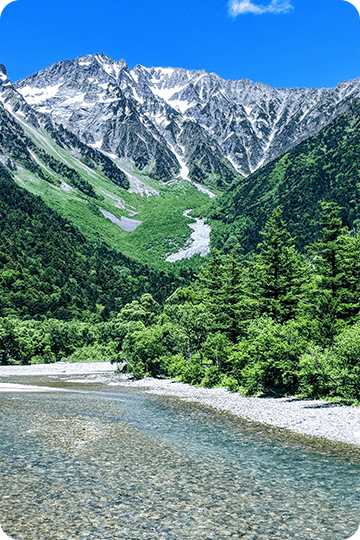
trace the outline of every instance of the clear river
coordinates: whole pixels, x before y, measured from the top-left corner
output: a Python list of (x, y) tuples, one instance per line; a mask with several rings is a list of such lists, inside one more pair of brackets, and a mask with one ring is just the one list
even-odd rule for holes
[(353, 534), (360, 524), (360, 452), (357, 447), (293, 434), (280, 429), (255, 423), (191, 402), (149, 394), (140, 390), (108, 385), (113, 375), (95, 376), (92, 382), (85, 377), (6, 378), (8, 382), (53, 386), (58, 391), (38, 393), (18, 392), (0, 392), (0, 524), (5, 532), (16, 540), (129, 539), (200, 540), (244, 539), (271, 540), (344, 540)]

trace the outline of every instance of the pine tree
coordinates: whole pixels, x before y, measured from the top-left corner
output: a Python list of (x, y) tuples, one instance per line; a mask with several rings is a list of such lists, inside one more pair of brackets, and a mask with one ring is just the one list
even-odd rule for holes
[(350, 236), (349, 231), (344, 227), (339, 216), (341, 208), (333, 202), (322, 202), (322, 235), (320, 239), (310, 246), (311, 262), (314, 272), (314, 278), (309, 292), (309, 296), (313, 307), (312, 314), (314, 318), (314, 327), (318, 333), (318, 337), (322, 344), (327, 345), (331, 344), (335, 335), (346, 325), (358, 319), (360, 304), (359, 300), (360, 288), (360, 241), (359, 237)]
[(234, 249), (229, 255), (222, 255), (218, 250), (212, 250), (212, 256), (206, 269), (203, 269), (199, 276), (199, 283), (198, 287), (201, 292), (202, 301), (209, 311), (214, 317), (214, 326), (213, 331), (223, 333), (229, 338), (232, 343), (236, 343), (241, 335), (244, 334), (245, 328), (249, 321), (254, 316), (254, 302), (249, 295), (249, 285), (248, 270), (242, 263), (237, 253), (239, 249)]
[(305, 278), (306, 268), (302, 258), (295, 248), (295, 241), (286, 229), (286, 225), (282, 217), (282, 208), (277, 206), (261, 234), (265, 240), (257, 246), (260, 251), (249, 264), (250, 272), (252, 279), (252, 294), (258, 304), (260, 314), (267, 314), (277, 322), (282, 323), (296, 317), (300, 299), (302, 294), (301, 287)]

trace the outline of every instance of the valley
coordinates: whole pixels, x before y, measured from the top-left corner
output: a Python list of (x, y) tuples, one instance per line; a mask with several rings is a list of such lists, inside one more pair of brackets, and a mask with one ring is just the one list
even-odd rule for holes
[(0, 15), (0, 540), (317, 540), (355, 540), (360, 534), (360, 125), (359, 16), (352, 1), (249, 0), (162, 2), (29, 2), (4, 0)]
[[(311, 139), (351, 108), (359, 94), (359, 80), (342, 83), (333, 89), (275, 89), (243, 79), (228, 82), (213, 74), (174, 68), (147, 68), (139, 66), (129, 69), (124, 59), (118, 62), (100, 54), (80, 57), (74, 60), (58, 63), (14, 84), (7, 78), (5, 66), (1, 66), (0, 89), (0, 109), (3, 138), (0, 142), (0, 161), (9, 167), (16, 181), (76, 226), (88, 240), (98, 245), (102, 243), (142, 263), (163, 270), (199, 269), (210, 246), (233, 246), (231, 235), (252, 226), (245, 216), (257, 204), (256, 179), (260, 175), (262, 186), (267, 190), (267, 219), (278, 203), (275, 189), (266, 186), (266, 171), (278, 160), (291, 160), (292, 147)], [(202, 248), (196, 249), (180, 259), (176, 254), (187, 250), (192, 240), (189, 220), (183, 213), (192, 207), (193, 224), (205, 219), (203, 232), (210, 235)], [(247, 252), (253, 250), (259, 240), (258, 233), (265, 222), (263, 218), (255, 225), (257, 233), (241, 240)], [(232, 206), (236, 204), (241, 216), (234, 222)], [(235, 224), (223, 226), (224, 219)]]
[[(137, 379), (147, 375), (172, 378), (204, 387), (221, 386), (250, 395), (272, 393), (329, 399), (358, 404), (357, 369), (342, 371), (352, 349), (351, 358), (357, 358), (359, 308), (358, 304), (360, 247), (358, 233), (360, 204), (359, 181), (360, 162), (358, 80), (341, 83), (333, 89), (275, 89), (245, 80), (223, 81), (217, 75), (172, 68), (128, 68), (125, 61), (116, 62), (103, 55), (90, 55), (55, 64), (15, 84), (7, 78), (5, 66), (0, 66), (0, 139), (1, 241), (0, 260), (2, 265), (0, 326), (4, 337), (0, 345), (1, 363), (33, 363), (96, 359), (117, 362)], [(239, 155), (225, 150), (235, 131), (249, 150), (240, 165)]]
[[(191, 206), (195, 216), (206, 216), (209, 212), (211, 200), (207, 194), (200, 191), (188, 181), (180, 179), (168, 185), (162, 185), (121, 164), (121, 169), (129, 180), (129, 191), (115, 185), (98, 170), (91, 169), (70, 153), (54, 144), (46, 134), (28, 130), (28, 134), (34, 139), (39, 147), (60, 160), (79, 173), (82, 178), (91, 185), (97, 197), (90, 197), (67, 184), (62, 177), (58, 177), (59, 185), (53, 185), (25, 169), (14, 171), (14, 176), (20, 186), (24, 187), (32, 193), (41, 197), (48, 206), (58, 212), (76, 226), (85, 237), (96, 244), (103, 243), (131, 258), (160, 269), (165, 269), (168, 265), (165, 258), (186, 245), (190, 237), (191, 232), (188, 227), (189, 220), (182, 213)], [(122, 228), (114, 220), (124, 221), (129, 226)]]
[[(60, 133), (55, 125), (50, 125), (41, 115), (39, 120), (23, 114), (17, 107), (26, 105), (13, 89), (10, 103), (3, 97), (5, 104), (2, 120), (3, 130), (11, 124), (12, 147), (2, 146), (4, 164), (10, 164), (14, 177), (20, 186), (24, 187), (33, 194), (41, 197), (46, 204), (74, 224), (88, 239), (96, 244), (103, 243), (140, 262), (164, 269), (168, 266), (166, 258), (186, 245), (192, 233), (187, 226), (188, 221), (182, 213), (191, 206), (195, 212), (205, 216), (210, 205), (210, 199), (216, 195), (202, 186), (196, 186), (188, 179), (176, 178), (171, 182), (158, 182), (137, 171), (132, 164), (111, 155), (98, 158), (99, 151), (88, 148), (75, 138), (75, 144), (70, 134)], [(96, 164), (87, 156), (88, 150), (93, 158), (105, 159), (113, 165)], [(76, 185), (69, 183), (68, 175), (79, 179)], [(120, 176), (120, 181), (114, 181), (113, 172)], [(70, 142), (63, 143), (65, 136), (70, 136)], [(10, 85), (6, 84), (4, 93), (9, 92)], [(200, 265), (199, 261), (192, 261), (190, 265)], [(126, 227), (119, 227), (119, 223), (127, 223)]]

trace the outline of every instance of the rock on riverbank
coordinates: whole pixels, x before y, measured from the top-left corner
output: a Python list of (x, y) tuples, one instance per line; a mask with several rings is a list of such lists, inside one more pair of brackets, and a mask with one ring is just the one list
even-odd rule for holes
[[(176, 397), (196, 402), (222, 410), (247, 419), (291, 430), (301, 434), (320, 437), (352, 444), (360, 445), (360, 407), (342, 406), (321, 400), (304, 400), (291, 397), (279, 398), (269, 398), (245, 397), (238, 393), (232, 393), (224, 388), (200, 388), (167, 379), (161, 379), (145, 378), (141, 380), (132, 380), (126, 375), (115, 375), (109, 379), (107, 374), (114, 373), (115, 366), (107, 362), (89, 363), (68, 363), (60, 362), (52, 364), (24, 366), (0, 366), (0, 382), (4, 383), (15, 376), (27, 376), (38, 377), (51, 376), (85, 376), (75, 379), (79, 382), (86, 382), (88, 376), (92, 382), (96, 382), (97, 377), (106, 385), (138, 388), (150, 393)], [(36, 384), (36, 380), (32, 379), (30, 384)], [(2, 391), (6, 391), (3, 386)]]

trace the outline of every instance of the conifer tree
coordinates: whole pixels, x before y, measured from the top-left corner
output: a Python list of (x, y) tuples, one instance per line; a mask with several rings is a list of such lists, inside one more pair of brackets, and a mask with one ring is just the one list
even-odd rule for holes
[(249, 298), (248, 289), (248, 272), (237, 255), (237, 249), (233, 249), (231, 253), (227, 255), (222, 255), (218, 250), (212, 250), (212, 256), (206, 269), (203, 269), (199, 276), (199, 290), (201, 291), (202, 301), (209, 311), (214, 317), (214, 332), (222, 332), (229, 338), (232, 343), (236, 343), (238, 339), (244, 332), (244, 328), (253, 314), (253, 301)]
[(286, 229), (286, 225), (282, 217), (282, 208), (277, 206), (261, 234), (265, 240), (257, 246), (260, 252), (249, 264), (252, 281), (252, 295), (257, 301), (260, 314), (267, 314), (277, 322), (282, 323), (295, 317), (298, 311), (299, 301), (301, 297), (301, 286), (305, 278), (306, 267), (300, 255), (295, 248), (295, 241)]
[(311, 254), (311, 264), (314, 270), (314, 278), (309, 293), (313, 307), (314, 325), (320, 341), (325, 345), (331, 344), (334, 337), (343, 326), (358, 319), (360, 304), (359, 300), (360, 288), (360, 237), (352, 237), (343, 225), (339, 216), (341, 209), (338, 205), (332, 202), (322, 202), (322, 235), (320, 239), (310, 246), (309, 250)]

